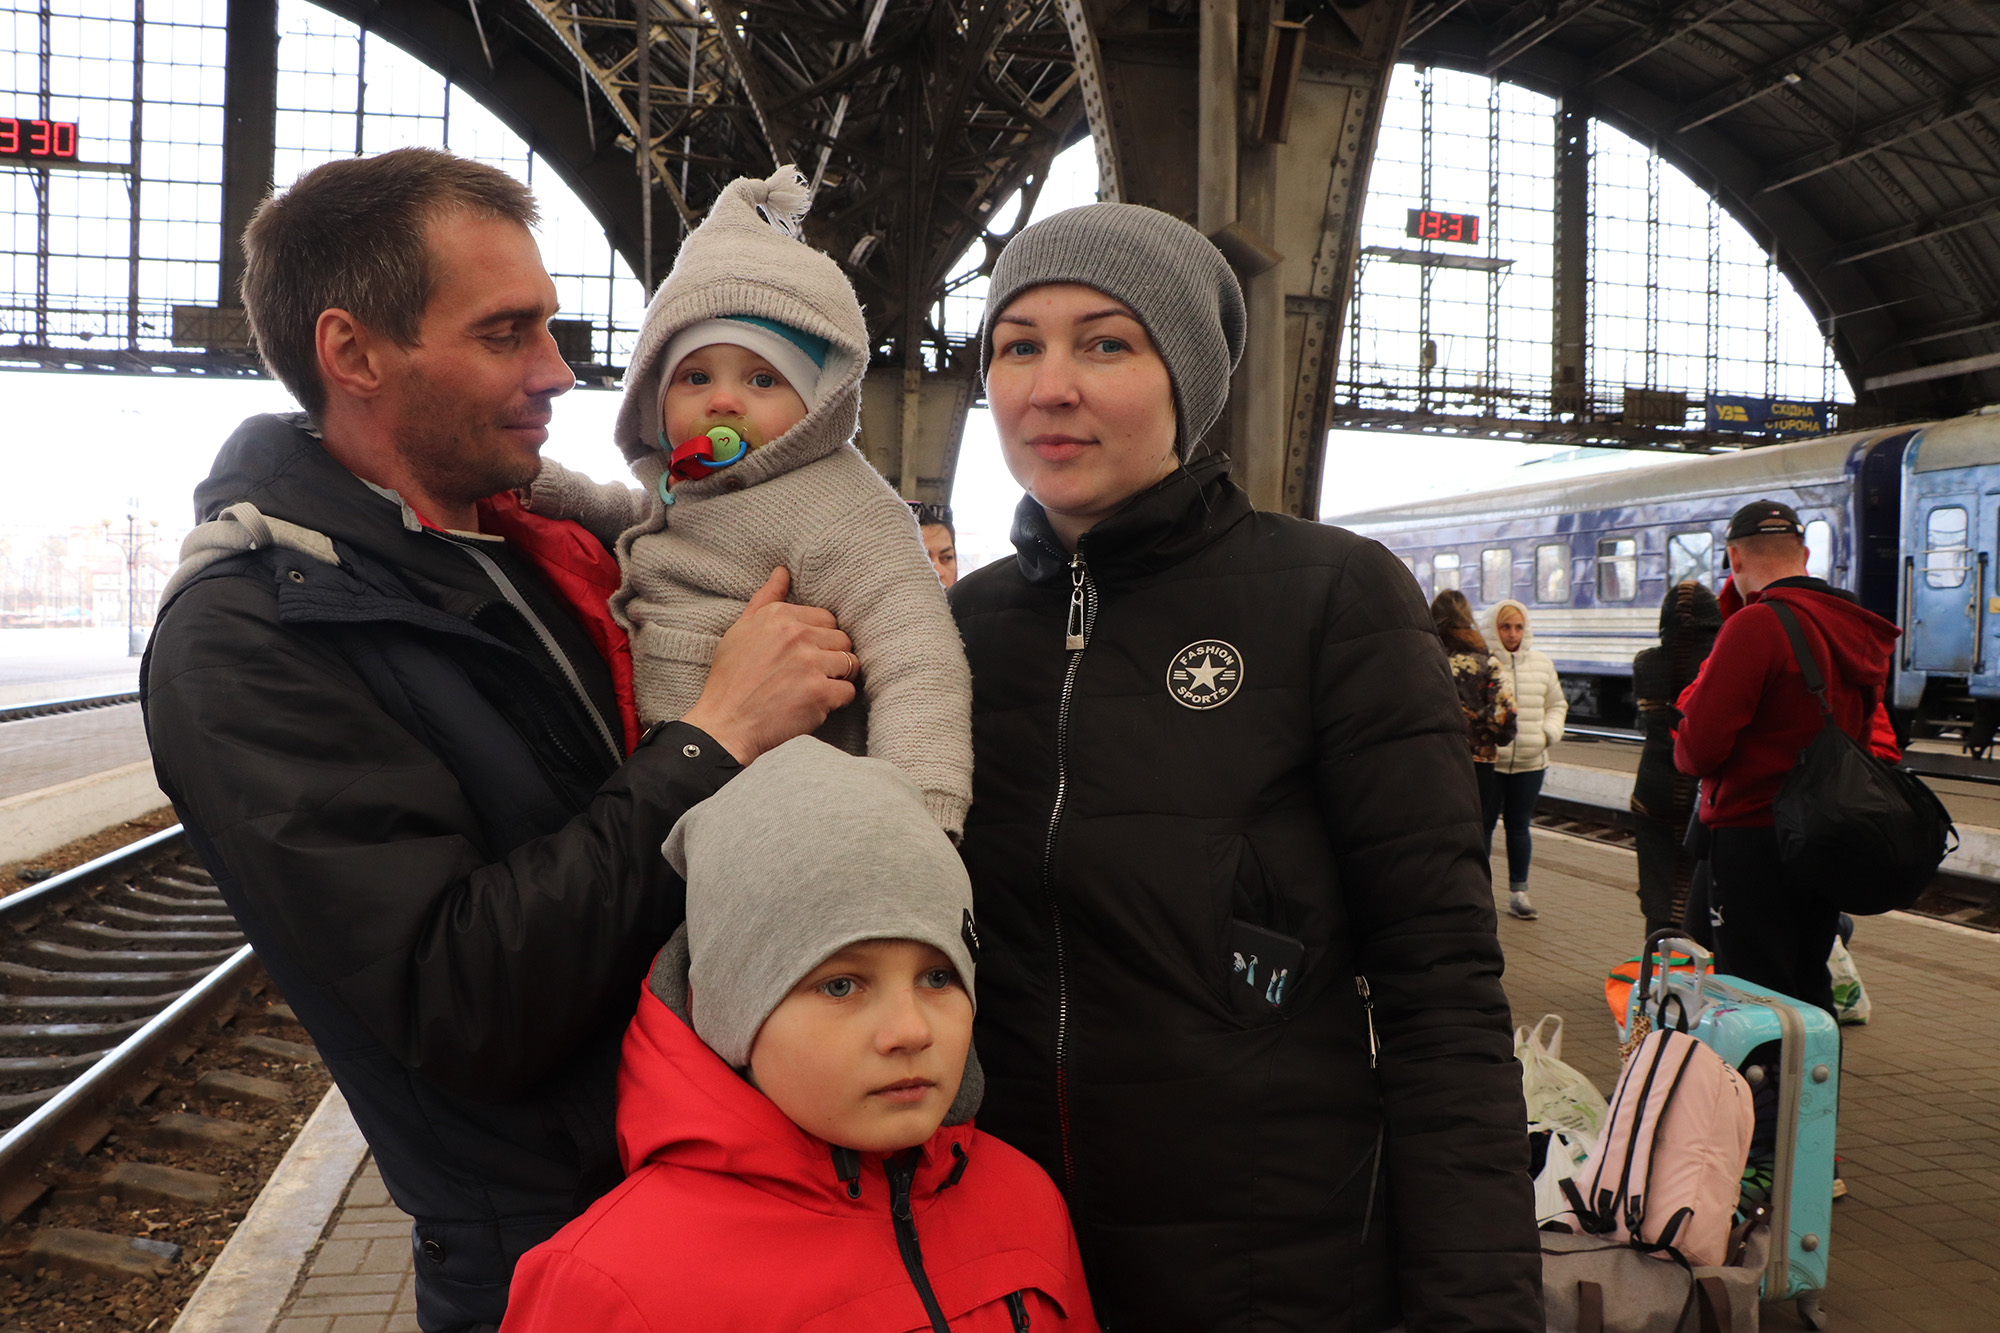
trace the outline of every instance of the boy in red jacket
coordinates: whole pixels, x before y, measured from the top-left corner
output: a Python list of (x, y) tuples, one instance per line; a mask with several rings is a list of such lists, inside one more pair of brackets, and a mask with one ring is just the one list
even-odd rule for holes
[(1683, 717), (1676, 731), (1675, 762), (1680, 771), (1702, 779), (1698, 817), (1710, 833), (1710, 916), (1718, 969), (1834, 1012), (1828, 962), (1839, 913), (1806, 886), (1788, 881), (1779, 858), (1771, 805), (1781, 784), (1822, 724), (1818, 703), (1807, 689), (1789, 638), (1769, 603), (1781, 602), (1792, 610), (1825, 679), (1835, 723), (1891, 762), (1900, 757), (1884, 701), (1898, 629), (1844, 591), (1808, 574), (1802, 525), (1790, 506), (1762, 499), (1740, 509), (1726, 531), (1732, 578), (1720, 598), (1725, 619), (1710, 655), (1677, 703)]
[(1096, 1327), (1062, 1197), (1042, 1171), (1021, 1154), (971, 1127), (981, 1079), (970, 1048), (976, 939), (967, 874), (911, 781), (886, 761), (851, 757), (807, 736), (775, 749), (677, 823), (663, 850), (688, 884), (687, 921), (657, 958), (624, 1041), (617, 1122), (627, 1180), (517, 1265), (503, 1333), (811, 1330), (815, 1333), (1007, 1333)]

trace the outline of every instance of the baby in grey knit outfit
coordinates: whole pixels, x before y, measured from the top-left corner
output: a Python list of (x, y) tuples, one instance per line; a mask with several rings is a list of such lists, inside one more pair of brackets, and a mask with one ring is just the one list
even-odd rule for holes
[(642, 724), (679, 717), (697, 701), (718, 641), (777, 566), (791, 572), (793, 601), (828, 609), (851, 639), (860, 664), (857, 700), (831, 716), (817, 735), (845, 750), (889, 760), (913, 778), (938, 825), (957, 838), (971, 798), (970, 680), (961, 642), (909, 508), (853, 446), (869, 342), (858, 300), (838, 265), (798, 237), (809, 194), (793, 167), (767, 178), (734, 180), (686, 242), (650, 305), (627, 373), (615, 438), (644, 489), (597, 483), (547, 460), (528, 498), (534, 512), (578, 520), (617, 552), (624, 580), (610, 607), (631, 638), (636, 702)]

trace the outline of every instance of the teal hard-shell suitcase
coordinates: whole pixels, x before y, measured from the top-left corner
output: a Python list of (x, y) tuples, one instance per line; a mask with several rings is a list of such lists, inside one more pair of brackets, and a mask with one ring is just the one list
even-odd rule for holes
[[(1834, 1017), (1824, 1010), (1747, 981), (1724, 975), (1702, 974), (1699, 963), (1711, 956), (1695, 942), (1662, 932), (1650, 940), (1627, 1008), (1626, 1033), (1642, 1009), (1657, 1026), (1663, 1001), (1678, 1025), (1679, 1011), (1686, 1011), (1688, 1031), (1741, 1071), (1755, 1092), (1769, 1076), (1778, 1079), (1770, 1226), (1773, 1239), (1763, 1285), (1764, 1300), (1796, 1298), (1801, 1317), (1811, 1328), (1823, 1328), (1822, 1301), (1827, 1281), (1839, 1085), (1840, 1036)], [(1697, 970), (1654, 976), (1655, 950), (1670, 937), (1674, 951), (1694, 955)], [(1775, 1044), (1779, 1052), (1776, 1070), (1745, 1063), (1761, 1048)]]

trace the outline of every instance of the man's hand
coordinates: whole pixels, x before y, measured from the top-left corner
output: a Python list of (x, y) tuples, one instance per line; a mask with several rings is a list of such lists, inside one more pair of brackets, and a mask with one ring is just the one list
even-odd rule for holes
[(826, 609), (788, 604), (791, 575), (780, 566), (750, 601), (743, 613), (718, 644), (703, 692), (682, 720), (706, 732), (746, 766), (763, 752), (820, 726), (830, 712), (853, 701), (856, 687), (844, 678), (852, 663), (849, 639)]

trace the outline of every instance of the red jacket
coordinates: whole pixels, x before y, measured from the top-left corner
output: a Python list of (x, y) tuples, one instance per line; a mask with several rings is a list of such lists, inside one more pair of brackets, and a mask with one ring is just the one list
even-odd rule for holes
[(1769, 826), (1773, 821), (1771, 802), (1802, 750), (1823, 725), (1817, 702), (1806, 688), (1792, 646), (1777, 615), (1763, 602), (1780, 601), (1791, 607), (1827, 683), (1834, 719), (1851, 736), (1865, 736), (1873, 752), (1892, 761), (1900, 756), (1884, 702), (1898, 628), (1817, 580), (1782, 580), (1746, 600), (1728, 583), (1721, 597), (1725, 620), (1710, 654), (1677, 703), (1683, 717), (1676, 731), (1674, 758), (1681, 772), (1703, 778), (1699, 817), (1709, 828)]
[[(676, 1330), (705, 1333), (907, 1333), (932, 1327), (891, 1217), (891, 1183), (882, 1157), (864, 1156), (852, 1198), (827, 1144), (795, 1126), (775, 1105), (729, 1068), (649, 989), (624, 1039), (617, 1124), (628, 1179), (516, 1266), (503, 1333), (631, 1333)], [(1019, 1152), (967, 1125), (943, 1127), (917, 1150), (910, 1199), (918, 1262), (953, 1333), (1097, 1330), (1066, 1208), (1048, 1176)]]

